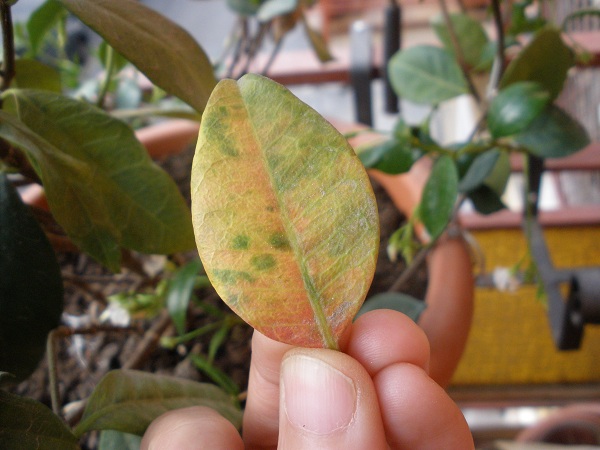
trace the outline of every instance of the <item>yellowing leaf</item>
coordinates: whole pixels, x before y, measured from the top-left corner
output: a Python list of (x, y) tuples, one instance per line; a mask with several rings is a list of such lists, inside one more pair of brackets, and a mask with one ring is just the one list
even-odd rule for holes
[(367, 174), (349, 144), (328, 122), (277, 83), (256, 75), (247, 75), (238, 81), (224, 80), (217, 85), (205, 110), (192, 171), (192, 212), (198, 250), (212, 284), (226, 303), (248, 323), (267, 336), (294, 345), (336, 348), (339, 337), (361, 306), (373, 276), (378, 248), (378, 218), (375, 200)]

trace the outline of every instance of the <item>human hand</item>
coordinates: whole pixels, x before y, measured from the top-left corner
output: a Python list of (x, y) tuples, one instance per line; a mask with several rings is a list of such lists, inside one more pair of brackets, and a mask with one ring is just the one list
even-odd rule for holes
[(350, 328), (341, 343), (343, 353), (325, 349), (295, 348), (272, 340), (255, 331), (252, 344), (253, 351), (242, 439), (231, 423), (209, 408), (195, 407), (169, 412), (155, 420), (148, 429), (142, 441), (141, 450), (225, 449), (230, 450), (283, 449), (287, 450), (316, 449), (473, 449), (472, 437), (462, 414), (443, 389), (427, 375), (429, 360), (429, 344), (422, 330), (403, 314), (388, 310), (376, 310), (361, 316)]

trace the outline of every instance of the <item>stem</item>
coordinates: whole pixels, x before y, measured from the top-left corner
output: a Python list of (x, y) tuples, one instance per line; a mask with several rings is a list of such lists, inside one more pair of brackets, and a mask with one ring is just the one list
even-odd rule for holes
[(261, 24), (256, 34), (252, 40), (251, 38), (247, 52), (247, 56), (245, 64), (238, 78), (249, 72), (252, 63), (263, 41), (266, 34), (270, 27), (270, 22), (265, 24)]
[(275, 44), (274, 48), (269, 56), (269, 58), (262, 71), (262, 74), (266, 76), (271, 67), (275, 60), (277, 55), (278, 55), (281, 48), (284, 40), (284, 36), (282, 36)]
[(448, 29), (449, 36), (455, 52), (457, 60), (468, 86), (470, 92), (479, 104), (481, 103), (481, 97), (477, 91), (470, 75), (468, 71), (464, 53), (453, 25), (449, 11), (445, 0), (439, 0), (439, 2), (446, 25)]
[(106, 66), (105, 75), (97, 101), (96, 105), (100, 108), (103, 108), (106, 97), (110, 87), (112, 81), (115, 63), (114, 50), (111, 45), (106, 44), (106, 60), (105, 62)]
[(48, 369), (49, 371), (49, 386), (52, 410), (56, 415), (60, 416), (61, 405), (60, 398), (60, 394), (58, 384), (57, 364), (56, 345), (56, 334), (59, 329), (53, 329), (48, 335), (46, 345)]
[[(0, 25), (2, 29), (3, 51), (3, 56), (4, 54), (1, 70), (1, 76), (0, 91), (7, 90), (15, 74), (15, 56), (14, 39), (12, 18), (10, 6), (8, 4), (5, 0), (0, 0)], [(0, 98), (0, 108), (2, 102)]]
[(498, 72), (496, 75), (497, 77), (494, 81), (494, 87), (496, 87), (504, 72), (506, 67), (505, 52), (505, 43), (504, 28), (503, 24), (500, 4), (500, 0), (492, 0), (492, 8), (495, 26), (497, 34), (497, 64), (499, 64)]

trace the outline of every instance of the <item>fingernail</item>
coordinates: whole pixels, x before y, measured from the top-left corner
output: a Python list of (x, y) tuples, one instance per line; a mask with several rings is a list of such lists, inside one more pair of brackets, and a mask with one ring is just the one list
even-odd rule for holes
[(290, 423), (303, 430), (320, 435), (326, 435), (347, 427), (353, 419), (356, 406), (356, 391), (353, 381), (341, 372), (323, 361), (319, 359), (303, 355), (293, 355), (283, 360), (281, 378), (283, 398), (283, 407)]

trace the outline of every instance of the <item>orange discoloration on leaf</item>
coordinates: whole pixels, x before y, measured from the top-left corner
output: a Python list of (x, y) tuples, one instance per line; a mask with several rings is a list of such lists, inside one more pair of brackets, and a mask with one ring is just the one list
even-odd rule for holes
[(346, 141), (332, 126), (281, 86), (263, 77), (248, 75), (239, 81), (223, 80), (215, 89), (205, 111), (192, 171), (192, 212), (198, 250), (210, 279), (218, 293), (231, 308), (256, 329), (275, 339), (295, 345), (336, 348), (339, 336), (350, 323), (363, 301), (373, 276), (378, 246), (378, 218), (374, 196), (364, 168)]

